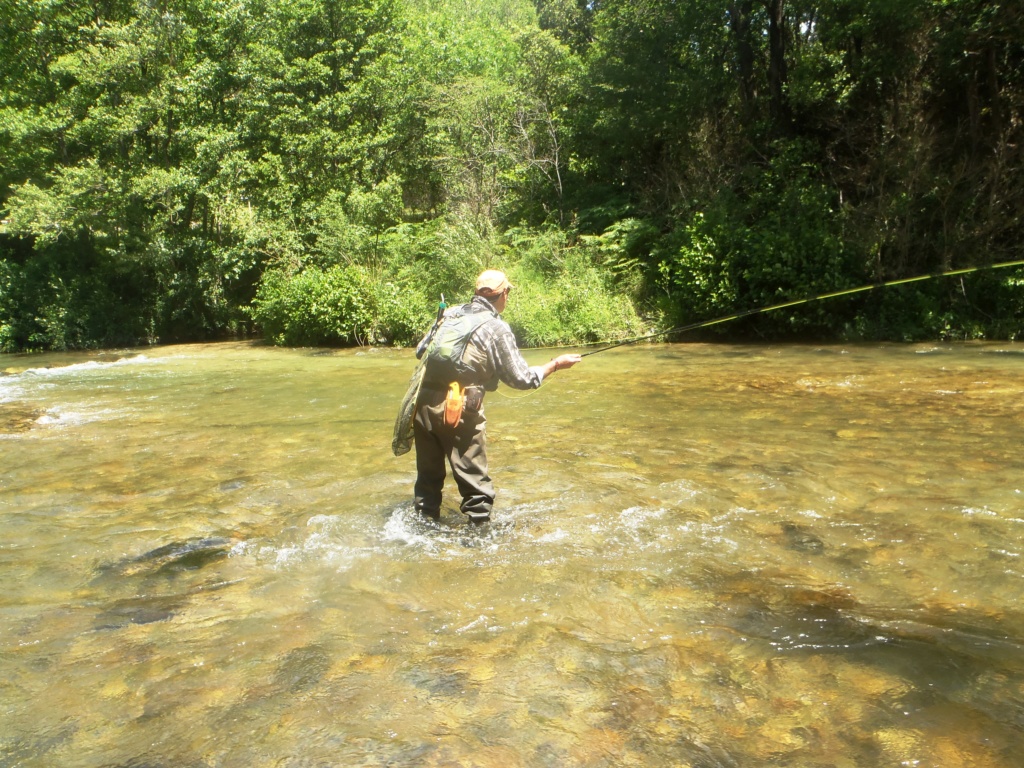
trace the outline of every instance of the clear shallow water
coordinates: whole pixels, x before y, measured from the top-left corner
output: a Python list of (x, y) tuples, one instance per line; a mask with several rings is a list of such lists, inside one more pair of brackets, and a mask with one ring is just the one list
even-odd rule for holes
[(1018, 345), (787, 347), (688, 345), (623, 348), (590, 358), (522, 400), (487, 397), (491, 464), (499, 495), (493, 523), (482, 530), (462, 523), (452, 485), (441, 523), (419, 520), (411, 510), (413, 456), (390, 456), (391, 422), (414, 363), (410, 351), (275, 350), (240, 343), (81, 355), (0, 357), (0, 568), (0, 765), (39, 766), (769, 766), (1018, 766), (1024, 750), (1024, 455), (1024, 349)]

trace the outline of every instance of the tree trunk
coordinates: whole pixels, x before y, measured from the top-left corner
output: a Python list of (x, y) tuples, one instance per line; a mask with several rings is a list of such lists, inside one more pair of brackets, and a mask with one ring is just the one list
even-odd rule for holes
[(768, 0), (767, 8), (769, 15), (769, 87), (771, 114), (774, 127), (781, 134), (789, 133), (790, 117), (785, 91), (787, 79), (787, 71), (785, 58), (786, 50), (786, 40), (784, 0)]
[(754, 116), (756, 97), (756, 88), (754, 78), (754, 51), (750, 35), (752, 0), (739, 0), (731, 3), (729, 10), (730, 31), (735, 42), (736, 60), (736, 74), (739, 84), (744, 122), (748, 123)]

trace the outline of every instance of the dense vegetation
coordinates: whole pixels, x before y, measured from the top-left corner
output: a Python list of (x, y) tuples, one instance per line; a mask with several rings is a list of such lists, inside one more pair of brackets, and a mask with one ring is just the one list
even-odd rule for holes
[[(526, 344), (609, 338), (876, 281), (1020, 257), (1024, 214), (1024, 11), (1019, 3), (970, 0), (134, 0), (0, 0), (0, 351), (214, 338), (257, 331), (286, 344), (407, 343), (428, 323), (439, 296), (463, 298), (480, 268), (502, 266), (519, 288), (506, 314)], [(720, 328), (729, 335), (777, 338), (1015, 338), (1024, 331), (1024, 269), (928, 281), (743, 320)]]

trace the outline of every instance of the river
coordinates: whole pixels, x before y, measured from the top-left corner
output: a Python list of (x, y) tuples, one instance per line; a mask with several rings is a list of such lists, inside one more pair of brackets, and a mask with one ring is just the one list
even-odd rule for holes
[(0, 766), (619, 766), (1016, 767), (1024, 754), (1024, 348), (1019, 344), (767, 346), (688, 344), (626, 347), (588, 358), (527, 396), (504, 389), (487, 397), (491, 472), (499, 495), (491, 524), (473, 527), (461, 519), (450, 478), (441, 521), (420, 520), (411, 508), (414, 457), (390, 455), (392, 420), (415, 362), (409, 350), (281, 350), (243, 342), (87, 353), (0, 357)]

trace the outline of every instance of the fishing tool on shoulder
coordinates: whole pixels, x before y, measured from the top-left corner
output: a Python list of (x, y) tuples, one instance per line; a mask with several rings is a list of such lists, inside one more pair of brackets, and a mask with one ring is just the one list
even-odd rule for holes
[[(426, 371), (427, 357), (420, 352), (420, 361), (411, 378), (405, 395), (403, 399), (394, 425), (392, 447), (393, 455), (398, 456), (408, 453), (411, 449), (414, 437), (414, 430), (413, 423), (420, 392)], [(435, 321), (425, 341), (421, 346), (422, 350), (428, 347), (442, 322), (447, 308), (444, 295), (442, 293)]]
[(392, 447), (393, 455), (398, 456), (408, 453), (411, 449), (414, 437), (414, 429), (413, 424), (418, 400), (426, 369), (426, 358), (420, 360), (411, 378), (405, 395), (403, 399), (394, 425)]
[(454, 428), (460, 423), (465, 405), (466, 401), (466, 392), (457, 381), (450, 384), (445, 401), (444, 416), (444, 423), (448, 426)]
[(425, 341), (420, 346), (421, 350), (426, 350), (430, 345), (439, 328), (445, 319), (445, 314), (448, 306), (445, 300), (444, 294), (442, 292), (434, 323), (429, 332)]
[(760, 308), (742, 311), (737, 313), (675, 327), (645, 335), (621, 340), (613, 343), (605, 342), (595, 342), (607, 346), (580, 354), (584, 357), (642, 341), (674, 334), (679, 334), (708, 327), (757, 314), (767, 313), (812, 302), (830, 299), (882, 288), (922, 281), (935, 278), (963, 275), (984, 270), (1024, 266), (1024, 260), (1012, 261), (933, 273), (860, 286), (855, 288), (824, 293)]

